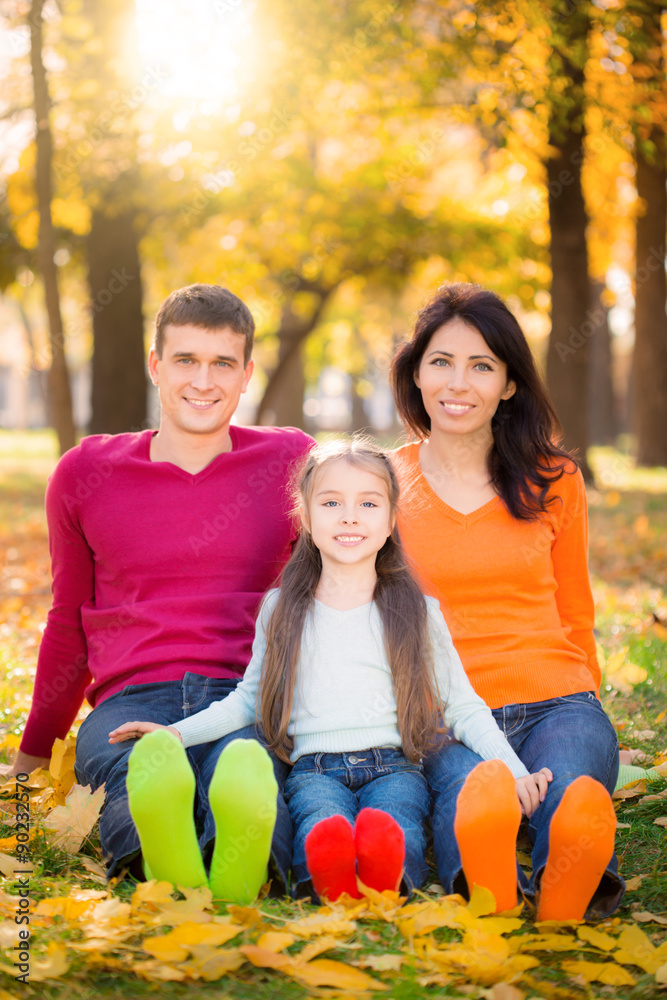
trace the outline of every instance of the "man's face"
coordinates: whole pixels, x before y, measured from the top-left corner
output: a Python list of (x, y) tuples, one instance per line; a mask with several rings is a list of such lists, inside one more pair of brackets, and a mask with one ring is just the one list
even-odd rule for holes
[(168, 324), (164, 330), (164, 342), (161, 359), (152, 348), (149, 357), (149, 369), (152, 381), (157, 385), (161, 404), (161, 427), (191, 435), (216, 435), (227, 432), (232, 416), (238, 405), (241, 393), (246, 391), (254, 366), (253, 360), (244, 366), (245, 337), (228, 327), (208, 329), (192, 325), (177, 326)]

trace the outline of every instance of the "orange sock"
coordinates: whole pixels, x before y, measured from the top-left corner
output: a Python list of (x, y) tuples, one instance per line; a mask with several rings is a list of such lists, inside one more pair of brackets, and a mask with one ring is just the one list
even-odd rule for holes
[(394, 891), (398, 889), (402, 875), (405, 857), (405, 840), (403, 830), (393, 817), (384, 811), (367, 807), (360, 811), (355, 822), (354, 833), (358, 876), (363, 884), (380, 892), (388, 889)]
[(501, 760), (490, 760), (478, 764), (468, 776), (458, 796), (454, 830), (469, 891), (476, 885), (488, 888), (496, 898), (496, 912), (502, 912), (517, 906), (516, 840), (521, 818), (521, 807), (517, 796), (515, 780), (507, 766)]
[(610, 795), (601, 783), (588, 776), (580, 776), (568, 786), (552, 818), (549, 831), (549, 852), (547, 862), (541, 879), (537, 915), (537, 920), (581, 920), (613, 854), (616, 825), (616, 817)]
[(329, 818), (319, 821), (311, 830), (305, 838), (305, 850), (307, 867), (315, 890), (319, 898), (334, 901), (344, 892), (355, 898), (360, 898), (356, 882), (354, 832), (350, 822), (343, 816), (337, 814)]

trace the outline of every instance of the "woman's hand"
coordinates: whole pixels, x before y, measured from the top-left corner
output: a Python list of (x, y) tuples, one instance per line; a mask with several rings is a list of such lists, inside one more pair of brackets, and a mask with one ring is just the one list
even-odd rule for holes
[(553, 779), (553, 775), (549, 768), (544, 767), (539, 772), (520, 778), (516, 780), (516, 788), (523, 812), (529, 818), (544, 800), (548, 789), (548, 785)]
[(141, 738), (143, 735), (159, 729), (165, 729), (177, 736), (182, 743), (182, 738), (178, 730), (171, 726), (166, 726), (149, 722), (134, 721), (126, 723), (109, 733), (109, 743), (114, 744), (123, 741)]

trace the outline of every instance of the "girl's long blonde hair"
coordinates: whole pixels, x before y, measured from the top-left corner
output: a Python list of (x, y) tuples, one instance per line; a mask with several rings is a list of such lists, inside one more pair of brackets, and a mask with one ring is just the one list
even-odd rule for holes
[[(398, 481), (390, 459), (370, 438), (355, 437), (347, 440), (335, 440), (316, 447), (307, 456), (296, 481), (293, 496), (295, 513), (309, 511), (317, 474), (324, 464), (341, 459), (378, 476), (386, 485), (394, 528), (376, 557), (377, 578), (373, 598), (382, 619), (386, 656), (392, 672), (402, 749), (408, 759), (416, 761), (436, 745), (443, 707), (436, 685), (424, 596), (410, 573), (395, 524), (399, 492)], [(287, 732), (290, 720), (304, 624), (308, 613), (312, 608), (322, 568), (321, 556), (302, 518), (301, 531), (290, 559), (283, 570), (278, 598), (267, 627), (267, 649), (263, 666), (259, 698), (259, 716), (269, 746), (281, 759), (288, 761), (292, 744)]]

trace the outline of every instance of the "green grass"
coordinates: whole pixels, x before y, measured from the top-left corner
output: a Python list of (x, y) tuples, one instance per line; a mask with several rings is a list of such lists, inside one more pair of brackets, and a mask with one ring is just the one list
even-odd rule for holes
[[(622, 692), (603, 685), (603, 703), (619, 732), (621, 745), (641, 747), (651, 758), (667, 750), (667, 470), (635, 470), (626, 455), (599, 448), (591, 454), (599, 485), (589, 493), (591, 532), (591, 570), (596, 601), (598, 638), (605, 657), (626, 649), (625, 660), (646, 671), (645, 680)], [(0, 432), (0, 662), (3, 721), (0, 730), (6, 737), (19, 731), (27, 713), (40, 632), (49, 606), (46, 525), (43, 510), (45, 479), (57, 459), (54, 437), (42, 432)], [(131, 975), (88, 967), (77, 957), (64, 980), (16, 987), (9, 976), (0, 978), (0, 1000), (6, 1000), (1, 991), (47, 1000), (67, 1000), (120, 997), (142, 1000), (159, 996), (165, 1000), (195, 996), (236, 1000), (299, 1000), (311, 996), (352, 996), (344, 991), (309, 990), (273, 971), (245, 966), (237, 973), (212, 983), (150, 983)], [(627, 894), (617, 917), (627, 921), (634, 910), (667, 911), (667, 831), (653, 822), (667, 813), (667, 799), (645, 804), (633, 799), (622, 802), (617, 817), (625, 826), (618, 831), (617, 845), (623, 876), (646, 875), (640, 887)], [(597, 982), (581, 988), (562, 972), (561, 961), (574, 958), (602, 960), (601, 954), (572, 953), (540, 954), (541, 966), (532, 973), (536, 979), (551, 984), (553, 996), (646, 999), (659, 996), (653, 977), (632, 969), (638, 985), (608, 988)], [(74, 885), (100, 889), (83, 867), (80, 856), (71, 856), (52, 846), (48, 837), (39, 836), (34, 845), (36, 866), (32, 884), (35, 899), (66, 895)], [(401, 973), (380, 977), (392, 987), (381, 995), (396, 1000), (425, 996), (437, 998), (467, 995), (503, 999), (471, 984), (466, 992), (455, 985), (421, 987), (417, 981), (421, 973), (405, 965)], [(364, 920), (355, 938), (363, 953), (398, 953), (406, 944), (394, 924)], [(295, 919), (304, 906), (284, 900), (265, 900), (261, 911), (271, 918)], [(64, 925), (37, 931), (34, 939), (39, 945), (77, 933)], [(667, 928), (641, 924), (657, 945), (665, 939)], [(121, 899), (129, 900), (134, 886), (126, 880), (113, 889)], [(94, 833), (83, 852), (99, 859), (99, 840)], [(355, 952), (335, 950), (321, 957), (348, 961)], [(526, 999), (549, 995), (529, 986), (518, 984)], [(445, 930), (434, 932), (435, 940), (458, 939), (458, 932)], [(648, 788), (650, 793), (667, 789), (667, 781), (659, 779)], [(534, 929), (527, 917), (522, 933)], [(0, 837), (9, 835), (9, 828), (0, 826)], [(6, 879), (0, 887), (8, 892), (11, 882)], [(6, 759), (12, 752), (8, 743), (3, 752)]]

